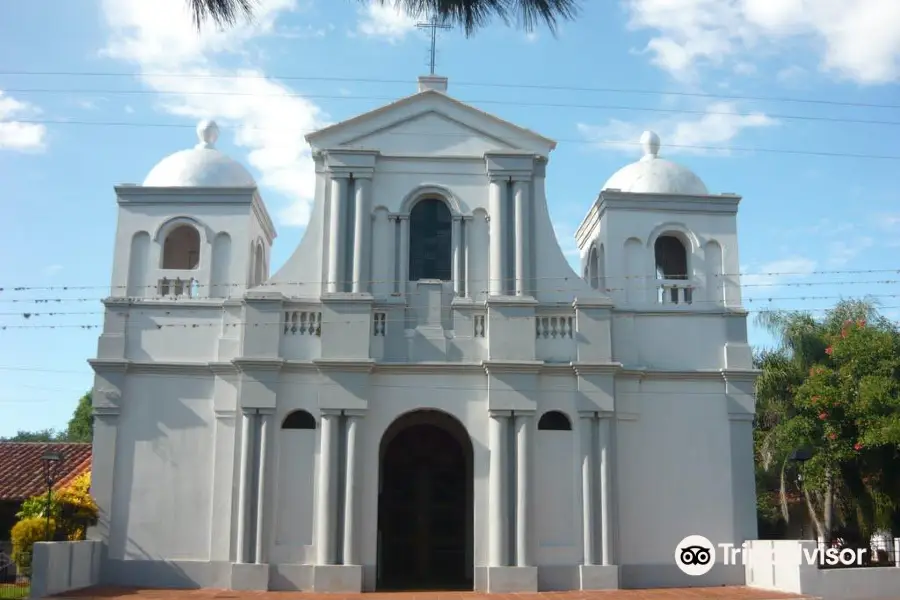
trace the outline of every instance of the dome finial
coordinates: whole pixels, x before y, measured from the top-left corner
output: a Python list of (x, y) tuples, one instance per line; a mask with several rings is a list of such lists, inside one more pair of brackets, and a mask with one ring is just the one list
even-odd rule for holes
[(214, 120), (203, 120), (198, 125), (196, 129), (199, 141), (197, 146), (200, 148), (213, 148), (218, 138), (219, 133), (219, 129)]
[(654, 131), (645, 131), (640, 138), (640, 143), (642, 147), (644, 155), (643, 159), (653, 159), (658, 157), (661, 142), (659, 137)]

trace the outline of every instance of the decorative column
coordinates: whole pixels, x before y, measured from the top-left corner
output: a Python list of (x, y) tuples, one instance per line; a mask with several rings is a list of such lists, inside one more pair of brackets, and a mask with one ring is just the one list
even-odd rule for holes
[(454, 294), (457, 298), (462, 295), (461, 253), (461, 217), (454, 216), (452, 222), (451, 238), (452, 248), (452, 277)]
[(508, 504), (507, 467), (508, 413), (503, 411), (491, 411), (489, 417), (489, 450), (490, 454), (489, 473), (489, 506), (488, 515), (489, 535), (488, 564), (493, 567), (502, 566), (508, 566)]
[(357, 468), (357, 450), (359, 423), (361, 416), (348, 411), (346, 418), (346, 437), (344, 501), (342, 559), (342, 565), (360, 565), (358, 555), (356, 525), (356, 518), (358, 509)]
[(472, 298), (470, 260), (470, 251), (472, 223), (471, 217), (463, 219), (462, 225), (463, 237), (463, 249), (464, 293), (466, 297)]
[(354, 238), (353, 275), (352, 292), (357, 293), (363, 293), (368, 291), (368, 265), (371, 252), (368, 243), (371, 218), (369, 209), (371, 182), (370, 178), (354, 178), (355, 192)]
[(250, 488), (253, 478), (252, 467), (252, 434), (255, 415), (248, 411), (241, 411), (241, 441), (238, 509), (236, 562), (241, 563), (247, 562), (249, 545), (248, 535), (250, 514)]
[(595, 531), (594, 512), (594, 448), (593, 437), (594, 429), (593, 425), (595, 418), (594, 413), (580, 413), (580, 433), (581, 449), (582, 479), (583, 527), (583, 565), (595, 565), (595, 556), (594, 535)]
[(327, 280), (327, 291), (331, 293), (344, 291), (344, 275), (342, 267), (343, 255), (343, 242), (342, 238), (345, 204), (348, 192), (348, 180), (346, 176), (332, 173), (329, 206), (329, 233), (327, 255), (328, 261)]
[(489, 213), (490, 217), (489, 228), (489, 295), (504, 295), (505, 291), (506, 267), (506, 246), (504, 236), (506, 216), (505, 211), (505, 192), (506, 181), (497, 177), (492, 177), (489, 184)]
[(393, 214), (388, 214), (389, 243), (390, 249), (389, 255), (391, 260), (389, 270), (389, 280), (386, 284), (387, 289), (392, 293), (400, 292), (398, 284), (399, 278), (399, 244), (397, 228), (398, 217)]
[(612, 539), (611, 516), (610, 457), (609, 449), (610, 443), (610, 417), (606, 415), (601, 415), (598, 426), (599, 473), (600, 501), (600, 522), (601, 532), (600, 545), (602, 565), (606, 566), (614, 564), (612, 554)]
[(516, 567), (532, 566), (531, 537), (530, 526), (532, 522), (531, 507), (531, 470), (533, 414), (515, 415), (516, 438), (516, 481), (517, 485), (516, 494)]
[(515, 218), (515, 292), (517, 296), (524, 296), (529, 294), (528, 283), (528, 275), (527, 271), (530, 253), (530, 242), (528, 213), (530, 206), (528, 195), (528, 181), (516, 180), (513, 187)]
[(266, 551), (267, 547), (267, 540), (265, 523), (266, 515), (266, 490), (268, 477), (269, 463), (268, 438), (270, 430), (270, 423), (273, 418), (272, 412), (258, 414), (259, 425), (258, 436), (259, 459), (257, 485), (256, 520), (255, 563), (264, 565), (267, 561)]
[(409, 215), (397, 215), (400, 222), (399, 260), (398, 292), (406, 296), (409, 262)]
[(335, 564), (336, 558), (335, 548), (336, 542), (336, 506), (335, 479), (337, 456), (336, 449), (337, 435), (337, 423), (338, 415), (323, 412), (320, 419), (320, 451), (316, 485), (315, 514), (316, 521), (315, 528), (316, 564), (323, 565), (330, 565)]

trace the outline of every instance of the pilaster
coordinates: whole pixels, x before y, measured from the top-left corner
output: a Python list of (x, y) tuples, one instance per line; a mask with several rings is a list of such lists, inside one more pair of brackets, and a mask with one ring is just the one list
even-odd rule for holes
[(488, 355), (491, 360), (510, 361), (534, 361), (536, 354), (535, 326), (534, 321), (535, 313), (538, 303), (535, 299), (528, 297), (500, 296), (489, 296), (487, 302)]
[(127, 340), (128, 325), (131, 301), (125, 298), (109, 298), (104, 300), (105, 310), (103, 331), (98, 341), (97, 357), (101, 359), (124, 359)]
[(509, 361), (489, 360), (482, 363), (488, 378), (488, 406), (491, 411), (502, 411), (533, 412), (537, 409), (538, 385), (538, 377), (540, 370), (544, 363), (540, 361)]
[(280, 352), (280, 339), (282, 332), (284, 316), (283, 309), (285, 298), (282, 294), (275, 292), (248, 292), (244, 297), (242, 357), (257, 359), (278, 359)]
[(372, 308), (374, 300), (370, 294), (331, 294), (321, 296), (322, 315), (321, 358), (326, 359), (343, 359), (364, 360), (369, 359), (372, 333)]
[(92, 393), (93, 434), (92, 447), (91, 493), (98, 507), (98, 519), (96, 524), (89, 532), (89, 539), (102, 541), (108, 544), (113, 531), (113, 522), (112, 518), (115, 501), (114, 489), (117, 451), (117, 438), (119, 418), (123, 404), (123, 396), (120, 389), (124, 388), (124, 368), (122, 373), (113, 373), (107, 372), (102, 375), (98, 371)]
[(573, 304), (576, 320), (576, 330), (578, 334), (576, 338), (576, 349), (578, 361), (587, 363), (612, 362), (612, 302), (606, 299), (578, 298)]

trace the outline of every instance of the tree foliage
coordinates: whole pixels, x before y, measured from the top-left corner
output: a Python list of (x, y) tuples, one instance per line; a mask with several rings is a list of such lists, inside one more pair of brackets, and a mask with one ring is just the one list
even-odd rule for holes
[[(865, 301), (846, 301), (838, 304), (821, 321), (801, 312), (767, 314), (759, 321), (780, 339), (779, 348), (758, 353), (755, 360), (762, 373), (757, 382), (757, 414), (756, 447), (760, 468), (767, 473), (778, 472), (782, 516), (788, 520), (786, 496), (798, 476), (803, 481), (799, 489), (818, 534), (826, 539), (840, 526), (850, 526), (866, 534), (880, 528), (891, 528), (900, 507), (900, 479), (894, 474), (900, 471), (900, 333), (894, 324), (878, 315), (872, 303)], [(808, 453), (808, 460), (798, 463), (790, 460), (793, 452), (801, 449)]]
[[(443, 23), (462, 29), (468, 36), (497, 17), (508, 24), (514, 21), (527, 31), (533, 30), (537, 25), (544, 24), (554, 33), (560, 21), (575, 19), (581, 0), (376, 0), (382, 5), (387, 4), (416, 17), (433, 17)], [(211, 22), (219, 27), (229, 27), (244, 19), (251, 19), (258, 0), (187, 0), (196, 26), (200, 29), (204, 23)], [(371, 0), (356, 0), (361, 3)]]
[(19, 520), (10, 532), (13, 545), (13, 559), (19, 567), (27, 572), (30, 567), (31, 556), (33, 544), (38, 541), (44, 541), (51, 537), (61, 536), (70, 541), (86, 540), (87, 528), (97, 522), (99, 510), (90, 493), (91, 475), (89, 471), (77, 477), (67, 486), (51, 495), (49, 504), (50, 530), (47, 529), (48, 503), (47, 495), (43, 494), (32, 497), (23, 502), (16, 516)]

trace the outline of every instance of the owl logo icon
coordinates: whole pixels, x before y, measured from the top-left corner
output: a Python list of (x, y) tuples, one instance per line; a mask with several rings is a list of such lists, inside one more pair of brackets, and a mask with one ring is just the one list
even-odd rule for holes
[(715, 562), (715, 548), (711, 541), (700, 535), (690, 535), (682, 540), (677, 546), (674, 553), (675, 563), (682, 572), (691, 576), (699, 576), (708, 573), (712, 568)]

